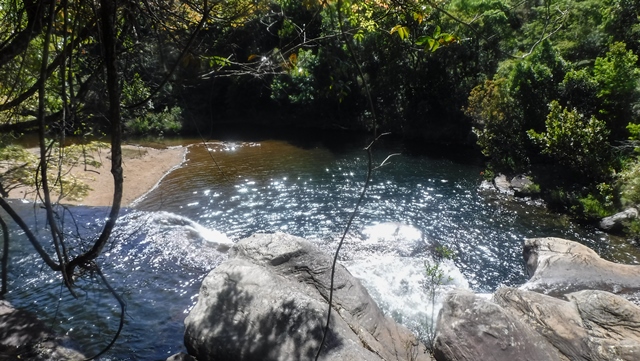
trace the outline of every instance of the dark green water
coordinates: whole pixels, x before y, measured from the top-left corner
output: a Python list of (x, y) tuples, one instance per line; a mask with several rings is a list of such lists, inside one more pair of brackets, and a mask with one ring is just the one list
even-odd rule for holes
[[(106, 273), (128, 303), (127, 324), (122, 338), (105, 359), (120, 360), (159, 360), (181, 350), (183, 318), (194, 304), (200, 279), (226, 258), (222, 245), (236, 241), (255, 232), (284, 232), (307, 238), (329, 252), (333, 251), (363, 185), (366, 169), (366, 155), (359, 146), (331, 150), (318, 144), (299, 146), (283, 141), (262, 141), (254, 143), (226, 142), (194, 143), (190, 145), (186, 164), (166, 177), (155, 190), (139, 202), (121, 219), (116, 240), (101, 259)], [(479, 191), (481, 167), (445, 159), (420, 156), (399, 155), (392, 158), (389, 164), (375, 171), (363, 205), (346, 239), (340, 259), (362, 280), (387, 312), (419, 333), (430, 320), (432, 307), (425, 293), (424, 262), (431, 260), (431, 249), (442, 244), (454, 251), (454, 260), (443, 265), (453, 280), (441, 288), (468, 287), (478, 292), (491, 292), (501, 285), (514, 286), (526, 281), (521, 254), (521, 242), (528, 237), (555, 236), (579, 241), (594, 249), (605, 258), (627, 263), (639, 263), (639, 251), (621, 239), (578, 226), (565, 217), (550, 213), (534, 202), (515, 201)], [(51, 275), (25, 247), (15, 250), (10, 299), (39, 313), (43, 318), (54, 319), (53, 326), (66, 331), (88, 353), (98, 350), (115, 328), (118, 309), (105, 291), (89, 281), (80, 300), (73, 300), (61, 289), (59, 278)], [(82, 232), (94, 232), (106, 214), (106, 209), (79, 207), (71, 209), (86, 227)], [(376, 164), (400, 149), (391, 147), (374, 152)]]

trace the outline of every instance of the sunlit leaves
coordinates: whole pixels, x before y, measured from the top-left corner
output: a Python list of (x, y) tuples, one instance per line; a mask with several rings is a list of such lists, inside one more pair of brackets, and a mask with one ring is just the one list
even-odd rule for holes
[(447, 46), (456, 42), (459, 40), (455, 35), (447, 33), (442, 33), (440, 26), (436, 26), (436, 27), (431, 35), (425, 35), (420, 37), (416, 40), (416, 44), (424, 47), (425, 51), (435, 52), (439, 47), (443, 46)]
[(528, 130), (529, 137), (542, 148), (542, 154), (548, 155), (561, 164), (578, 173), (582, 173), (589, 176), (597, 177), (608, 168), (607, 157), (609, 153), (608, 135), (609, 131), (605, 122), (592, 117), (588, 118), (578, 112), (574, 109), (570, 110), (561, 106), (556, 100), (550, 104), (550, 111), (545, 122), (546, 132), (538, 133), (532, 130)]
[(408, 38), (410, 34), (410, 30), (408, 27), (400, 25), (396, 25), (390, 30), (390, 34), (392, 34), (397, 33), (401, 40), (404, 40)]

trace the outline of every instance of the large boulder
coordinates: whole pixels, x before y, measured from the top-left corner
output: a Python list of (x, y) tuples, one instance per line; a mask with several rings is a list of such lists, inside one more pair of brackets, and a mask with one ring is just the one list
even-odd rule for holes
[(523, 255), (530, 278), (521, 288), (551, 295), (559, 296), (576, 291), (589, 289), (606, 291), (623, 295), (629, 298), (636, 298), (640, 292), (640, 265), (619, 264), (602, 259), (597, 253), (582, 244), (564, 239), (550, 237), (526, 239), (524, 243)]
[(640, 356), (640, 307), (623, 298), (608, 292), (596, 290), (585, 290), (567, 294), (566, 301), (533, 292), (510, 288), (503, 288), (494, 293), (494, 300), (502, 307), (532, 327), (569, 360), (638, 360)]
[(578, 243), (558, 238), (536, 238), (525, 240), (523, 253), (531, 279), (519, 288), (500, 288), (489, 298), (476, 295), (468, 291), (458, 290), (447, 295), (438, 319), (434, 350), (437, 361), (490, 360), (621, 360), (625, 361), (640, 360), (640, 308), (627, 299), (636, 299), (640, 288), (640, 266), (618, 264), (601, 259), (594, 251)]
[(604, 291), (586, 290), (568, 294), (567, 301), (530, 291), (506, 287), (498, 290), (491, 300), (466, 291), (457, 290), (447, 295), (437, 323), (438, 332), (434, 344), (436, 359), (442, 361), (485, 360), (504, 361), (521, 360), (595, 360), (610, 361), (619, 360), (630, 361), (640, 359), (640, 308), (623, 298)]
[(435, 356), (438, 361), (472, 361), (481, 360), (504, 361), (555, 361), (566, 360), (547, 340), (519, 318), (493, 301), (464, 290), (454, 290), (447, 295), (437, 321), (437, 333), (434, 342), (434, 348)]
[(625, 224), (637, 218), (638, 218), (638, 211), (635, 207), (631, 207), (621, 212), (615, 214), (611, 216), (603, 218), (598, 225), (600, 229), (609, 232), (619, 232), (623, 230)]
[[(197, 303), (186, 319), (185, 344), (189, 353), (200, 361), (213, 360), (290, 360), (313, 359), (322, 338), (328, 305), (331, 269), (331, 258), (303, 239), (280, 233), (276, 234), (257, 234), (241, 241), (231, 249), (229, 259), (212, 271), (203, 281)], [(343, 267), (339, 265), (335, 269), (333, 304), (330, 328), (320, 360), (431, 360), (424, 346), (406, 329), (384, 315), (362, 285)]]

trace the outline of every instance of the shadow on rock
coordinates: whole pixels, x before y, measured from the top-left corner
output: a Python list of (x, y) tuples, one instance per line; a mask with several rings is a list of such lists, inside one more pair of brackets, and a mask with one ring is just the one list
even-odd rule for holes
[[(269, 360), (288, 361), (313, 359), (320, 344), (326, 316), (331, 258), (305, 240), (284, 234), (256, 235), (239, 242), (230, 252), (230, 258), (214, 270), (203, 280), (197, 304), (186, 319), (185, 344), (189, 353), (200, 361), (215, 360), (231, 360), (238, 361)], [(395, 323), (391, 318), (384, 316), (362, 285), (343, 266), (336, 268), (336, 278), (331, 326), (321, 354), (320, 360), (431, 360), (425, 348), (407, 329)]]

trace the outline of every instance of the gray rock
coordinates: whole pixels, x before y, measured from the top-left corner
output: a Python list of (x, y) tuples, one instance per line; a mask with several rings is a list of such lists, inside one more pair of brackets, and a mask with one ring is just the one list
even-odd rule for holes
[(44, 360), (50, 361), (63, 360), (73, 361), (76, 360), (85, 360), (87, 357), (75, 350), (63, 346), (63, 340), (50, 332), (48, 327), (33, 314), (24, 310), (16, 309), (6, 301), (2, 300), (0, 303), (0, 359), (27, 359), (35, 361)]
[(500, 174), (494, 178), (494, 184), (498, 191), (501, 193), (509, 195), (513, 195), (515, 193), (514, 192), (511, 188), (511, 184), (505, 175), (501, 174)]
[(595, 360), (610, 361), (619, 360), (630, 361), (639, 359), (640, 351), (640, 308), (621, 297), (603, 291), (589, 290), (568, 294), (567, 301), (534, 292), (505, 287), (497, 290), (491, 301), (462, 290), (449, 293), (438, 321), (438, 331), (435, 344), (435, 354), (438, 361), (485, 360)]
[(566, 301), (533, 292), (509, 288), (504, 288), (495, 293), (494, 298), (498, 304), (534, 328), (565, 356), (570, 360), (638, 360), (640, 353), (640, 308), (623, 298), (604, 291), (594, 290), (586, 290), (568, 294)]
[(181, 352), (173, 355), (166, 359), (166, 361), (196, 361), (198, 360), (194, 357), (185, 353)]
[(520, 320), (533, 328), (537, 334), (541, 335), (560, 352), (571, 360), (589, 360), (592, 353), (586, 340), (588, 335), (578, 311), (574, 304), (549, 296), (533, 292), (504, 287), (494, 293), (493, 300)]
[(533, 195), (539, 193), (539, 189), (532, 180), (528, 176), (524, 175), (517, 175), (512, 179), (510, 183), (511, 187), (514, 191), (516, 196), (528, 196)]
[(584, 290), (567, 295), (568, 299), (575, 304), (582, 319), (585, 327), (589, 335), (588, 342), (594, 356), (592, 359), (603, 360), (626, 360), (631, 361), (640, 359), (640, 307), (639, 307), (623, 298), (604, 291), (592, 290)]
[(519, 288), (557, 296), (577, 291), (591, 289), (608, 291), (616, 294), (632, 296), (640, 290), (640, 266), (619, 264), (605, 260), (599, 257), (597, 253), (582, 244), (564, 239), (550, 237), (548, 238), (525, 239), (523, 254), (530, 279)]
[(444, 302), (437, 321), (437, 332), (434, 344), (434, 353), (437, 361), (474, 361), (478, 360), (507, 361), (542, 361), (549, 360), (558, 361), (567, 360), (543, 337), (519, 318), (512, 314), (496, 303), (464, 290), (456, 290), (449, 293)]
[(598, 225), (600, 229), (609, 232), (618, 232), (622, 230), (625, 222), (638, 218), (638, 210), (635, 208), (630, 208), (611, 216), (606, 217), (601, 220)]
[[(210, 273), (203, 281), (197, 303), (186, 319), (185, 344), (189, 353), (200, 361), (213, 360), (292, 360), (313, 359), (322, 336), (326, 315), (330, 273), (331, 258), (303, 239), (283, 234), (258, 234), (241, 241), (230, 250), (230, 258)], [(430, 360), (425, 347), (406, 329), (384, 315), (361, 284), (343, 266), (337, 266), (335, 274), (333, 309), (330, 330), (320, 360)]]

